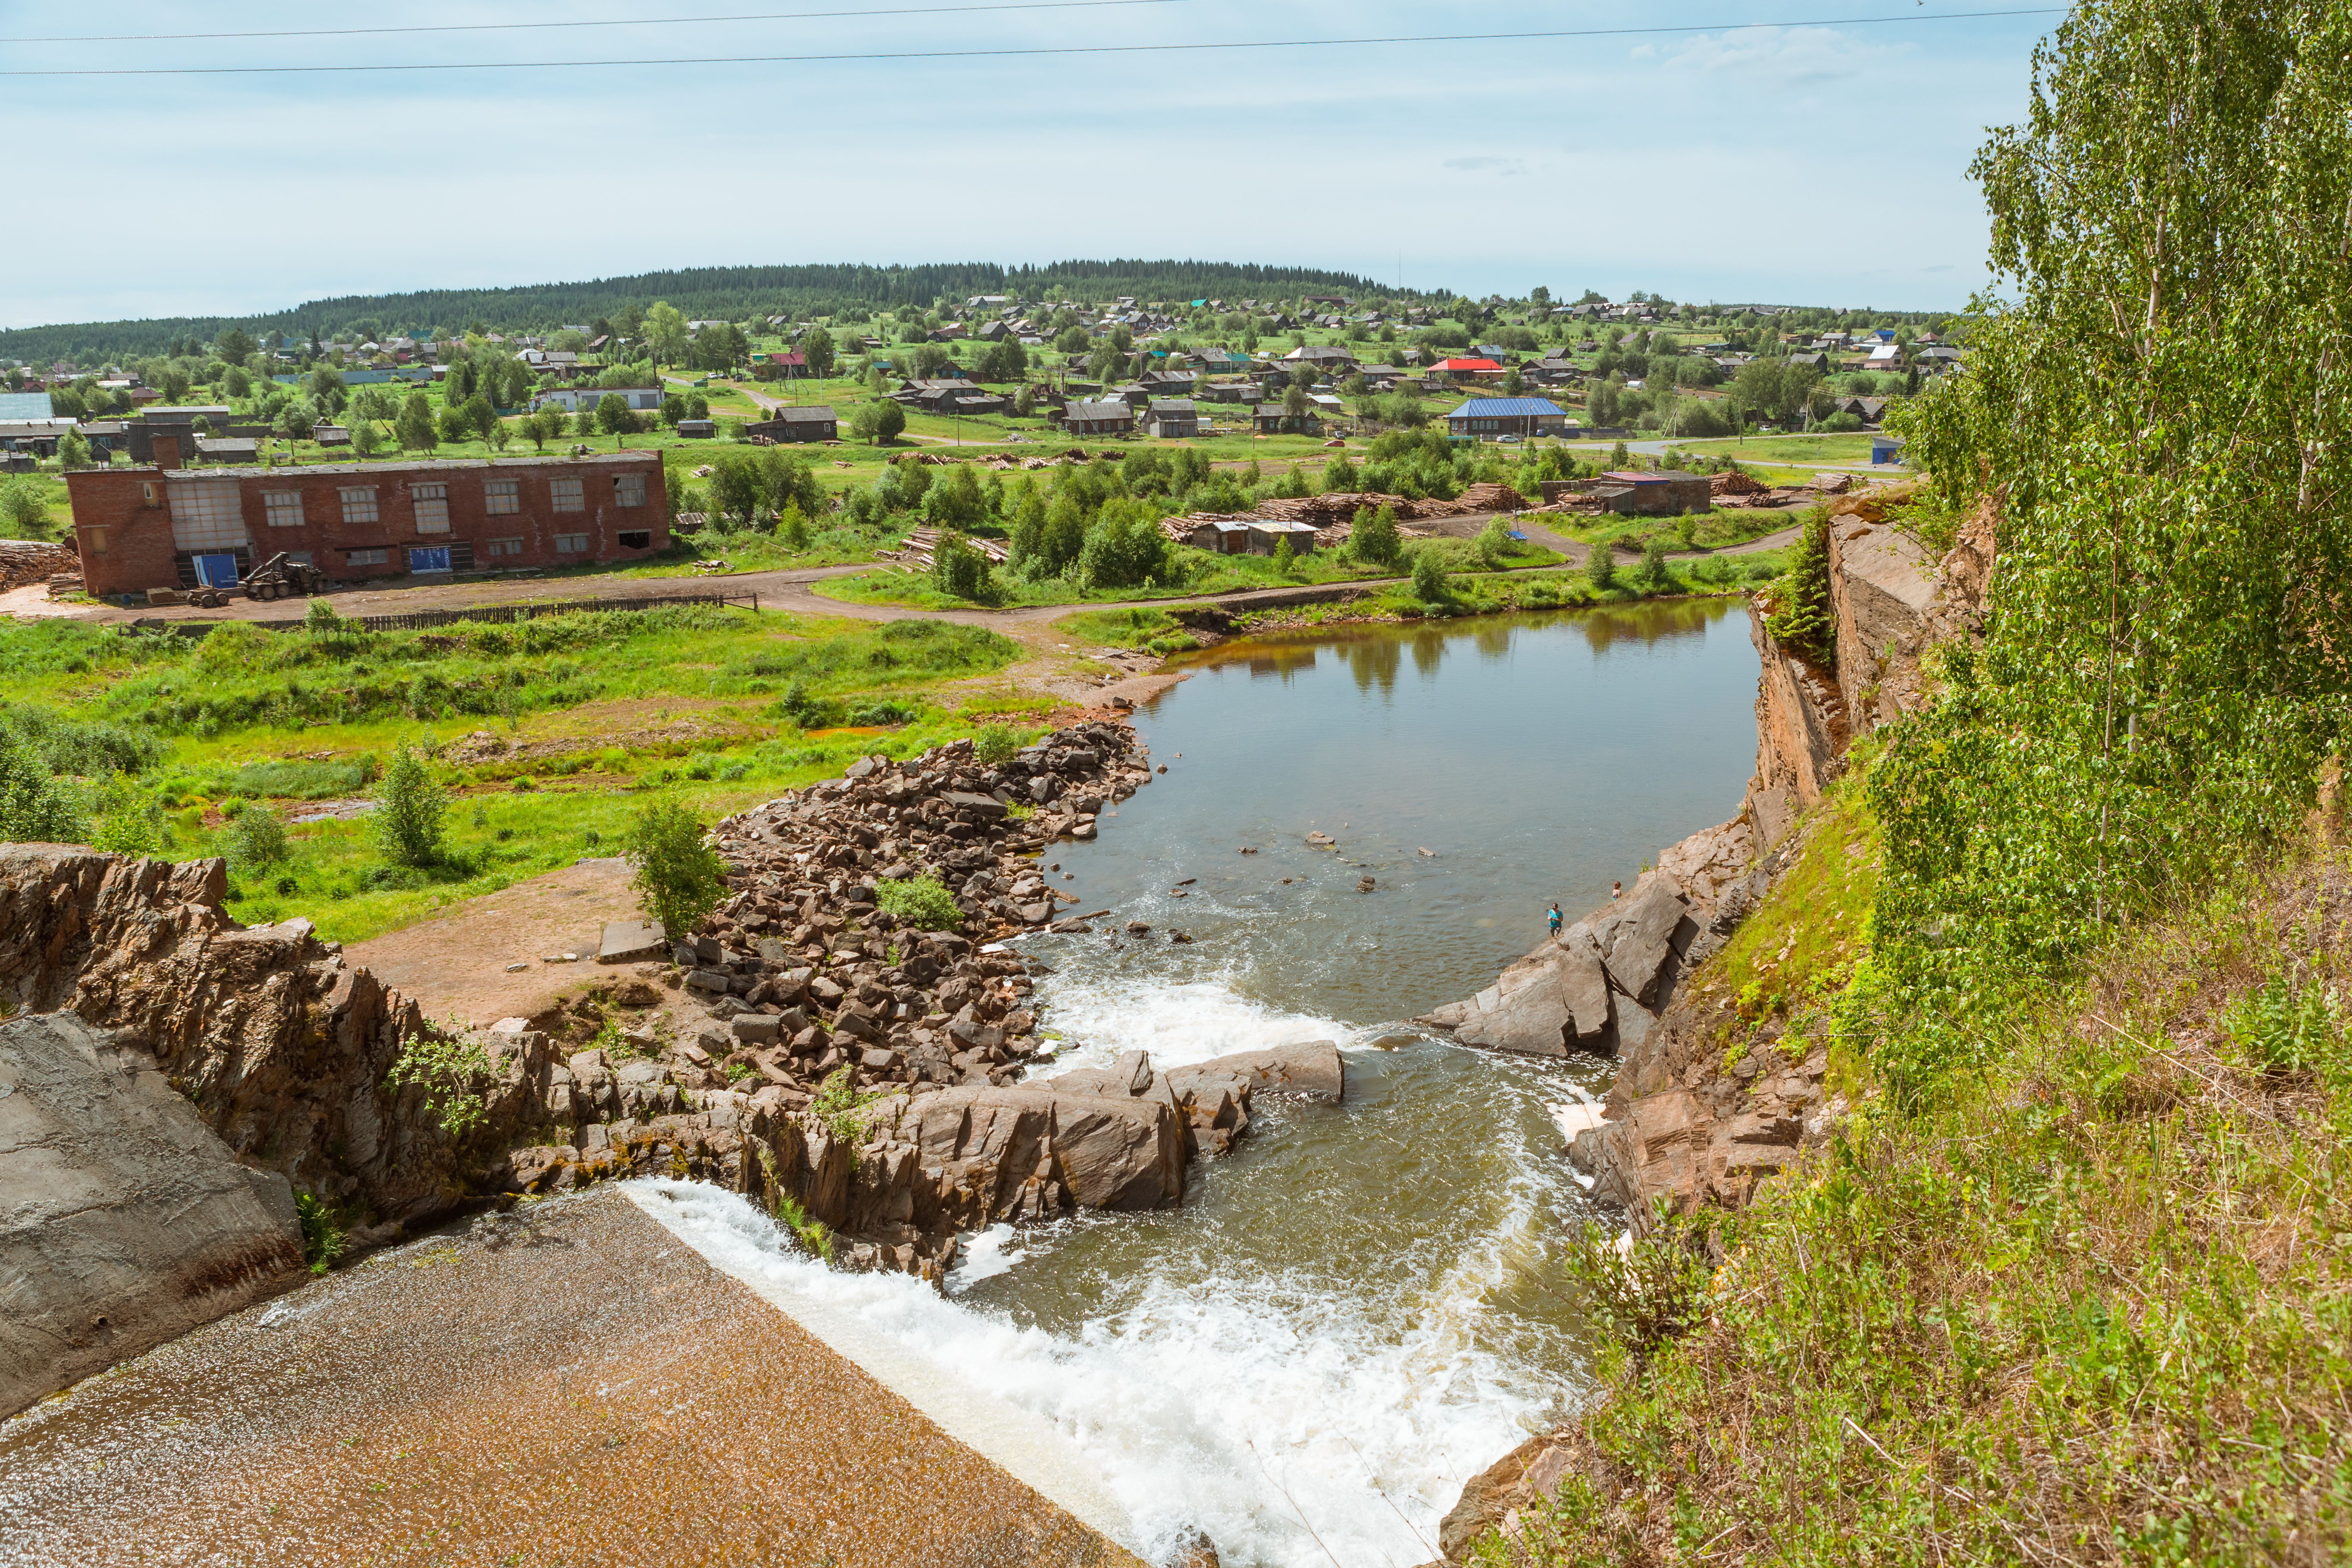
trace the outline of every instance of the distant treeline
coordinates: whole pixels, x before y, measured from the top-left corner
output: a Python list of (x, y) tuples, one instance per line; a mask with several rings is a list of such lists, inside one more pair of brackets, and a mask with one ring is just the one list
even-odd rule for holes
[(1304, 294), (1425, 298), (1350, 274), (1319, 269), (1183, 260), (1114, 259), (1009, 268), (982, 262), (899, 267), (849, 265), (765, 266), (686, 268), (586, 281), (481, 289), (446, 289), (320, 300), (268, 315), (171, 318), (0, 330), (0, 356), (42, 364), (61, 358), (97, 363), (158, 353), (184, 339), (210, 342), (231, 326), (251, 332), (330, 339), (357, 321), (377, 333), (416, 335), (427, 330), (459, 331), (478, 325), (494, 331), (531, 331), (591, 321), (664, 300), (691, 319), (742, 320), (756, 314), (821, 315), (856, 307), (887, 309), (995, 293), (1035, 300), (1057, 286), (1076, 299), (1293, 298)]

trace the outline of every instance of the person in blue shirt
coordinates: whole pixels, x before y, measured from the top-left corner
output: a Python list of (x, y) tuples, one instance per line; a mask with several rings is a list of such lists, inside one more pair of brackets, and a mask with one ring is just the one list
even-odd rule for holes
[(1562, 910), (1555, 900), (1549, 907), (1548, 913), (1548, 921), (1550, 936), (1556, 940), (1560, 932), (1563, 921)]

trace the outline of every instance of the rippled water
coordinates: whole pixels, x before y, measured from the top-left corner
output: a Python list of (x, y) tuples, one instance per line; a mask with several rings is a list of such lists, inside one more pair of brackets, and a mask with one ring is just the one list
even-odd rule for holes
[[(1539, 937), (1546, 901), (1580, 914), (1672, 841), (1733, 814), (1753, 760), (1755, 658), (1738, 606), (1707, 602), (1262, 641), (1215, 649), (1136, 721), (1168, 774), (1104, 819), (1102, 838), (1052, 854), (1084, 908), (1118, 910), (1096, 936), (1034, 939), (1023, 950), (1054, 970), (1040, 985), (1049, 1027), (1069, 1042), (1064, 1063), (1095, 1064), (1132, 1047), (1171, 1064), (1302, 1038), (1336, 1038), (1349, 1055), (1345, 1106), (1269, 1104), (1235, 1153), (1200, 1169), (1183, 1208), (981, 1237), (944, 1301), (903, 1279), (800, 1274), (800, 1288), (850, 1308), (902, 1346), (1045, 1417), (1086, 1453), (1129, 1515), (1147, 1555), (1189, 1526), (1205, 1530), (1230, 1565), (1413, 1565), (1435, 1557), (1436, 1523), (1468, 1478), (1580, 1396), (1585, 1356), (1575, 1314), (1550, 1289), (1558, 1236), (1590, 1207), (1560, 1157), (1555, 1109), (1601, 1090), (1609, 1063), (1541, 1063), (1465, 1051), (1402, 1021), (1479, 988)], [(1153, 925), (1149, 938), (1112, 936), (1129, 918)], [(1310, 828), (1332, 834), (1337, 850), (1308, 848)]]

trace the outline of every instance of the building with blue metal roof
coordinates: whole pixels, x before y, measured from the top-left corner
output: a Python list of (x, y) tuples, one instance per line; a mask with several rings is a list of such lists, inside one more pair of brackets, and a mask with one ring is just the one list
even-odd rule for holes
[(0, 392), (0, 421), (20, 421), (47, 420), (55, 417), (50, 394), (45, 392)]
[(1563, 433), (1569, 419), (1567, 412), (1548, 399), (1531, 397), (1468, 399), (1446, 416), (1450, 434), (1456, 437), (1490, 437), (1507, 434), (1524, 436)]

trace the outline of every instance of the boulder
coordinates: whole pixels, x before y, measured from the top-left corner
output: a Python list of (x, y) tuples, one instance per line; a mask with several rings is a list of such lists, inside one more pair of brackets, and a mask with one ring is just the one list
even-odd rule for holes
[(1162, 1076), (1181, 1098), (1208, 1080), (1235, 1079), (1251, 1092), (1294, 1096), (1324, 1103), (1339, 1103), (1344, 1097), (1344, 1065), (1336, 1043), (1324, 1040), (1294, 1043), (1267, 1049), (1232, 1054), (1190, 1067), (1171, 1068)]
[(293, 1191), (285, 1175), (242, 1166), (142, 1049), (68, 1013), (26, 1016), (0, 1025), (0, 1417), (15, 1413), (51, 1392), (307, 1278)]
[(992, 1223), (1021, 1212), (1024, 1186), (1057, 1182), (1079, 1207), (1110, 1210), (1147, 1209), (1174, 1204), (1183, 1195), (1184, 1173), (1181, 1129), (1165, 1101), (1095, 1093), (1057, 1093), (1049, 1084), (1036, 1087), (964, 1086), (914, 1098), (898, 1115), (896, 1136), (915, 1145), (921, 1166), (942, 1169), (968, 1209), (967, 1222)]
[(1670, 879), (1654, 873), (1643, 878), (1620, 913), (1594, 930), (1611, 982), (1646, 1010), (1657, 1012), (1675, 976), (1675, 966), (1698, 933), (1697, 922), (1690, 918), (1690, 902)]
[(664, 927), (658, 922), (638, 921), (609, 922), (604, 926), (597, 957), (600, 963), (618, 963), (646, 961), (658, 962), (667, 955), (670, 946)]
[(1426, 1021), (1453, 1032), (1462, 1043), (1520, 1054), (1561, 1057), (1575, 1049), (1605, 1049), (1609, 1044), (1612, 1008), (1601, 950), (1590, 925), (1580, 921), (1505, 970), (1494, 985), (1468, 1000), (1435, 1009)]

